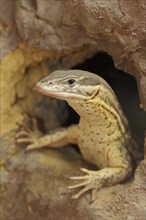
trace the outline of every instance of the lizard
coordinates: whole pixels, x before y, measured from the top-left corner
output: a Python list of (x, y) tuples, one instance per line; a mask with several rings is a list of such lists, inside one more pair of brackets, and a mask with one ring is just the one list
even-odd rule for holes
[(132, 138), (128, 122), (121, 108), (117, 98), (113, 90), (105, 80), (96, 74), (87, 71), (77, 70), (58, 70), (40, 80), (35, 86), (37, 91), (45, 95), (59, 99), (64, 100), (77, 112), (80, 117), (79, 123), (65, 128), (61, 128), (52, 133), (43, 136), (35, 135), (29, 131), (20, 130), (17, 135), (17, 143), (28, 143), (26, 150), (32, 150), (44, 147), (52, 147), (57, 148), (62, 147), (70, 143), (77, 144), (84, 159), (97, 167), (97, 170), (90, 170), (83, 168), (80, 170), (86, 175), (80, 176), (74, 176), (69, 178), (73, 181), (78, 181), (78, 182), (68, 187), (70, 190), (75, 189), (80, 190), (71, 197), (75, 199), (79, 197), (86, 192), (90, 190), (91, 192), (91, 201), (95, 200), (98, 190), (103, 187), (115, 185), (120, 183), (129, 177), (132, 173), (133, 169), (131, 153), (132, 149)]

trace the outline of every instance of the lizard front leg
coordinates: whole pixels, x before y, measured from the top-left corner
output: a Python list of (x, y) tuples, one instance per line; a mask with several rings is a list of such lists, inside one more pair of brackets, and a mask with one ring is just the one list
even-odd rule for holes
[(31, 130), (28, 128), (24, 127), (24, 129), (19, 132), (18, 133), (16, 136), (16, 142), (19, 144), (23, 143), (27, 143), (28, 144), (26, 150), (32, 150), (44, 147), (61, 147), (66, 145), (70, 143), (76, 143), (76, 134), (78, 131), (78, 125), (73, 125), (66, 128), (62, 128), (55, 130), (49, 134), (42, 136), (42, 135), (38, 130), (37, 128), (32, 130)]
[(96, 198), (97, 191), (101, 188), (105, 186), (111, 186), (119, 183), (122, 181), (131, 174), (132, 170), (131, 158), (125, 148), (121, 149), (123, 148), (112, 147), (109, 151), (106, 156), (107, 159), (108, 157), (108, 166), (98, 171), (94, 171), (82, 168), (81, 169), (82, 173), (83, 172), (87, 174), (84, 176), (71, 177), (72, 180), (78, 181), (82, 181), (82, 182), (72, 186), (69, 186), (69, 189), (74, 189), (83, 187), (79, 192), (72, 196), (73, 200), (79, 197), (84, 193), (92, 189), (91, 202)]

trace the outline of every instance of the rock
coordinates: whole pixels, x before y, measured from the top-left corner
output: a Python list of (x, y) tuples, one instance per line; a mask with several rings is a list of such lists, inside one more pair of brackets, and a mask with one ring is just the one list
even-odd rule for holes
[(44, 132), (58, 127), (65, 122), (68, 115), (65, 103), (40, 95), (33, 90), (34, 84), (41, 78), (58, 69), (69, 69), (90, 57), (99, 52), (104, 52), (110, 55), (114, 62), (115, 67), (120, 69), (134, 76), (137, 81), (141, 102), (141, 107), (146, 110), (146, 96), (145, 35), (145, 1), (128, 1), (118, 0), (104, 1), (100, 0), (96, 1), (92, 0), (57, 0), (54, 5), (54, 0), (33, 0), (35, 1), (26, 0), (12, 1), (6, 0), (1, 2), (2, 10), (0, 10), (2, 22), (1, 25), (2, 29), (1, 74), (2, 83), (1, 84), (1, 156), (1, 184), (2, 188), (1, 199), (1, 218), (9, 220), (14, 219), (18, 220), (29, 219), (49, 220), (66, 219), (90, 219), (94, 220), (115, 219), (145, 219), (145, 171), (146, 167), (145, 160), (141, 161), (135, 173), (134, 177), (121, 184), (111, 187), (107, 187), (100, 190), (94, 203), (89, 204), (90, 198), (90, 192), (75, 201), (71, 199), (71, 195), (68, 191), (66, 186), (71, 184), (69, 177), (80, 173), (79, 169), (82, 167), (90, 167), (86, 162), (82, 161), (81, 156), (70, 147), (59, 150), (44, 149), (37, 151), (25, 153), (24, 149), (16, 146), (15, 139), (16, 130), (18, 127), (16, 123), (21, 121), (29, 116), (38, 118), (43, 126)]
[(80, 155), (71, 146), (60, 150), (45, 149), (29, 152), (25, 152), (25, 148), (18, 146), (16, 146), (14, 138), (16, 131), (13, 131), (4, 136), (1, 141), (1, 145), (4, 146), (1, 150), (2, 159), (1, 164), (1, 193), (0, 197), (1, 203), (1, 219), (5, 219), (9, 220), (13, 219), (20, 220), (27, 219), (46, 220), (73, 219), (86, 220), (90, 219), (94, 220), (115, 219), (138, 219), (145, 220), (145, 202), (146, 190), (145, 181), (146, 161), (142, 161), (136, 170), (134, 180), (132, 178), (127, 182), (110, 187), (105, 187), (98, 191), (96, 200), (92, 203), (90, 203), (90, 191), (75, 201), (71, 197), (76, 191), (69, 192), (68, 188), (66, 187), (73, 184), (69, 178), (71, 176), (78, 175), (82, 175), (79, 169), (83, 167), (91, 169), (91, 166), (82, 160)]

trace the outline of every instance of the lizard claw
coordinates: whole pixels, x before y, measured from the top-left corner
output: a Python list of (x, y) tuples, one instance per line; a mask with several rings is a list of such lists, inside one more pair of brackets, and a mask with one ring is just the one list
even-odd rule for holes
[(83, 182), (76, 184), (72, 186), (69, 186), (68, 189), (70, 189), (70, 190), (78, 188), (83, 187), (79, 192), (72, 196), (73, 199), (76, 199), (80, 197), (81, 195), (90, 190), (92, 191), (91, 194), (91, 198), (90, 202), (93, 202), (95, 200), (97, 191), (102, 187), (102, 184), (98, 181), (97, 177), (97, 173), (96, 171), (92, 171), (84, 168), (79, 169), (87, 175), (83, 176), (80, 176), (70, 177), (71, 180), (82, 180)]
[(28, 145), (26, 150), (29, 150), (31, 147), (37, 140), (41, 135), (42, 137), (42, 134), (38, 129), (37, 121), (34, 117), (31, 122), (31, 125), (32, 129), (29, 127), (28, 122), (21, 122), (19, 125), (20, 129), (18, 133), (17, 133), (15, 137), (16, 139), (16, 143), (21, 144), (30, 144)]
[(34, 131), (38, 130), (37, 131), (39, 130), (38, 126), (38, 122), (37, 122), (36, 118), (33, 117), (32, 120), (32, 130)]

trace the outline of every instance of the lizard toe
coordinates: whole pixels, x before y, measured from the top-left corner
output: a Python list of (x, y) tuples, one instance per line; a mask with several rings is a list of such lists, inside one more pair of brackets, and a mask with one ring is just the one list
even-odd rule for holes
[(16, 139), (18, 138), (25, 137), (26, 137), (30, 136), (28, 132), (24, 131), (20, 131), (15, 135)]
[(25, 143), (33, 143), (33, 139), (31, 138), (20, 138), (16, 139), (16, 141), (18, 144)]
[(76, 199), (80, 197), (81, 195), (90, 190), (90, 188), (88, 184), (87, 186), (86, 186), (77, 193), (72, 196), (73, 199)]

